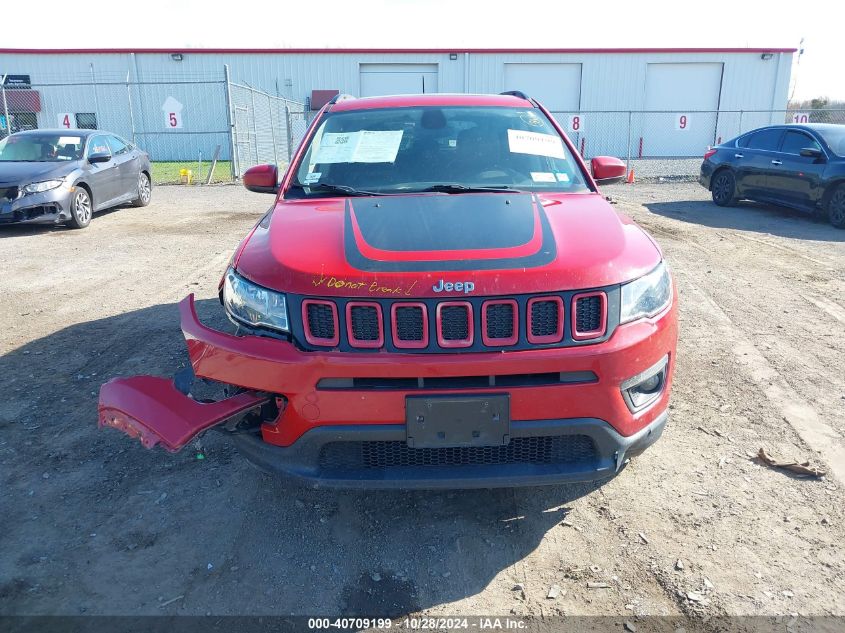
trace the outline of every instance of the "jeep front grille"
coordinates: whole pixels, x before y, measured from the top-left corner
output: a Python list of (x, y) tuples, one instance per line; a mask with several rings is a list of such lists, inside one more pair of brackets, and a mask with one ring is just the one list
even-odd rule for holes
[(383, 323), (381, 306), (377, 303), (361, 302), (348, 302), (346, 308), (347, 334), (350, 344), (355, 347), (381, 347), (384, 341), (383, 336)]
[(564, 321), (563, 316), (563, 303), (561, 299), (556, 297), (542, 297), (529, 299), (530, 327), (528, 334), (529, 341), (536, 343), (550, 343), (560, 341), (563, 336)]
[(518, 321), (517, 316), (518, 306), (514, 300), (493, 300), (485, 302), (482, 306), (482, 324), (483, 338), (485, 345), (492, 346), (512, 345), (518, 341)]
[(473, 312), (471, 304), (467, 302), (443, 302), (437, 305), (437, 322), (438, 342), (441, 347), (467, 347), (471, 345), (473, 340)]
[(339, 341), (337, 309), (333, 302), (321, 300), (307, 300), (302, 303), (306, 338), (309, 343), (316, 345), (337, 345)]
[(606, 320), (607, 316), (606, 303), (606, 295), (600, 292), (575, 295), (572, 299), (572, 316), (573, 330), (572, 335), (575, 340), (580, 340), (599, 337), (603, 336), (606, 330)]
[(428, 316), (426, 304), (421, 303), (394, 303), (391, 308), (391, 321), (393, 340), (394, 345), (399, 348), (424, 348), (428, 346)]
[[(617, 322), (608, 319), (608, 291), (583, 292), (540, 295), (520, 298), (486, 298), (438, 301), (431, 299), (412, 301), (386, 299), (363, 301), (348, 299), (301, 298), (302, 323), (294, 325), (293, 336), (313, 348), (339, 348), (343, 351), (369, 351), (381, 349), (411, 353), (418, 351), (432, 352), (459, 349), (478, 351), (587, 344), (604, 340)], [(614, 309), (618, 310), (618, 290), (615, 290)]]

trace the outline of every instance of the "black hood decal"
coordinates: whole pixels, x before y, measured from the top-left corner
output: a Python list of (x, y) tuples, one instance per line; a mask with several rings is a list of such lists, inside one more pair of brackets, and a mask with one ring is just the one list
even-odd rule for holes
[(347, 199), (345, 207), (344, 238), (345, 253), (348, 263), (361, 271), (376, 272), (484, 270), (504, 268), (535, 268), (549, 263), (556, 258), (556, 246), (545, 211), (536, 196), (526, 193), (471, 194), (400, 196), (369, 199)]

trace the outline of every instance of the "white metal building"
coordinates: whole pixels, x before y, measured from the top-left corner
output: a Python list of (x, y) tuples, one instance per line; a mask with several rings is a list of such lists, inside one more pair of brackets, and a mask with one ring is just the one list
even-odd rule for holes
[[(519, 89), (544, 103), (566, 127), (586, 155), (609, 153), (643, 156), (697, 156), (708, 145), (760, 125), (783, 122), (782, 111), (786, 109), (793, 49), (641, 49), (444, 50), (440, 49), (370, 50), (361, 49), (201, 50), (0, 50), (0, 76), (7, 74), (23, 88), (39, 93), (28, 100), (16, 93), (11, 115), (42, 127), (56, 127), (59, 115), (71, 113), (81, 126), (96, 112), (97, 126), (136, 137), (167, 131), (161, 109), (169, 96), (181, 105), (178, 133), (223, 134), (234, 124), (231, 106), (228, 112), (222, 90), (199, 91), (197, 81), (223, 81), (225, 65), (232, 81), (316, 107), (334, 90), (359, 96), (429, 92), (495, 93)], [(112, 81), (115, 87), (106, 91), (93, 85)], [(15, 88), (7, 79), (7, 96)], [(132, 82), (132, 91), (119, 83)]]

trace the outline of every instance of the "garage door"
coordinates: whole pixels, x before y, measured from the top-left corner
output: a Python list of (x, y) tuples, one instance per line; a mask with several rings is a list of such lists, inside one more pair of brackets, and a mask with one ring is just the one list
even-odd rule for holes
[(407, 94), (433, 93), (438, 91), (438, 68), (436, 64), (360, 64), (360, 97), (373, 96)]
[(719, 106), (723, 65), (719, 63), (660, 63), (647, 65), (645, 110), (652, 112), (641, 116), (642, 155), (647, 156), (659, 156), (698, 157), (715, 141), (717, 118), (716, 112)]
[(505, 63), (505, 90), (519, 90), (540, 101), (552, 112), (571, 113), (577, 113), (580, 107), (581, 64), (537, 63)]

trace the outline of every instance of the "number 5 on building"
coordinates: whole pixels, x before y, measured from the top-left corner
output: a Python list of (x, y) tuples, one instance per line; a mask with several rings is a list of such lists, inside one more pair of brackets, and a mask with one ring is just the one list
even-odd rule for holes
[(184, 106), (178, 100), (171, 96), (168, 96), (165, 100), (161, 107), (161, 110), (165, 116), (165, 129), (178, 129), (183, 127), (182, 111)]
[(181, 112), (168, 112), (166, 119), (166, 127), (175, 129), (182, 128), (182, 121)]

